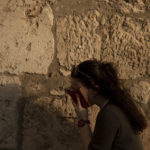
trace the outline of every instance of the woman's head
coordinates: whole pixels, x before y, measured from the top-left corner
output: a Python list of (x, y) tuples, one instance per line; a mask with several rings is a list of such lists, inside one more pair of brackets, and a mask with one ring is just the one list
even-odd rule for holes
[[(124, 112), (127, 116), (130, 122), (132, 127), (137, 131), (142, 131), (147, 126), (145, 117), (143, 115), (137, 107), (133, 99), (129, 93), (125, 89), (121, 88), (121, 85), (117, 76), (117, 72), (112, 63), (101, 62), (94, 59), (95, 60), (87, 60), (81, 63), (77, 66), (72, 68), (71, 76), (73, 84), (76, 82), (77, 83), (77, 87), (82, 87), (84, 92), (82, 93), (87, 93), (84, 95), (89, 95), (89, 91), (91, 91), (91, 94), (95, 92), (95, 94), (98, 93), (104, 98), (108, 99), (113, 103), (119, 106)], [(93, 102), (89, 100), (89, 103), (93, 104)]]
[[(110, 88), (114, 88), (114, 86), (119, 86), (119, 83), (116, 71), (114, 68), (112, 63), (103, 63), (94, 59), (95, 60), (88, 60), (81, 63), (78, 66), (74, 67), (73, 68), (71, 73), (72, 81), (72, 85), (76, 85), (76, 83), (78, 87), (84, 87), (82, 88), (85, 93), (90, 93), (89, 95), (91, 95), (97, 92), (102, 96), (108, 99), (108, 90), (110, 90)], [(92, 104), (94, 103), (92, 102), (91, 102)], [(87, 91), (88, 89), (88, 92)]]
[(71, 77), (74, 78), (75, 78), (82, 82), (85, 86), (89, 88), (93, 88), (94, 89), (96, 85), (100, 83), (100, 81), (110, 81), (109, 84), (117, 84), (118, 86), (118, 79), (116, 71), (114, 68), (112, 63), (106, 63), (98, 61), (94, 59), (92, 60), (88, 60), (81, 63), (77, 66), (72, 68)]

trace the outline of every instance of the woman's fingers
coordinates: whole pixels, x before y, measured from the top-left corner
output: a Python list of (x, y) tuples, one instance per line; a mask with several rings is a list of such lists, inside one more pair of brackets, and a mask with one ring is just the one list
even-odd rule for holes
[(77, 93), (77, 104), (78, 110), (81, 110), (82, 108), (82, 104), (81, 106), (79, 95)]
[(78, 94), (76, 94), (77, 101), (77, 105), (72, 99), (72, 103), (75, 109), (76, 113), (78, 113), (82, 108), (81, 103), (80, 105), (80, 100)]
[(75, 108), (77, 108), (77, 104), (72, 100), (72, 103)]
[(76, 95), (77, 99), (77, 105), (73, 100), (72, 103), (75, 109), (75, 111), (79, 119), (82, 119), (87, 120), (88, 118), (88, 110), (82, 107), (82, 104), (81, 106), (79, 95), (78, 94)]

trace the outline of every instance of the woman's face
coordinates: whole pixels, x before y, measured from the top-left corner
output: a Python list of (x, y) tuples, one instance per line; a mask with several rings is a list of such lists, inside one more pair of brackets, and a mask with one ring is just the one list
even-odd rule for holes
[(91, 90), (86, 88), (87, 87), (83, 86), (83, 84), (77, 80), (73, 78), (71, 78), (71, 88), (74, 89), (79, 89), (81, 93), (86, 101), (90, 106), (94, 103), (93, 102), (91, 98), (92, 94), (93, 94)]

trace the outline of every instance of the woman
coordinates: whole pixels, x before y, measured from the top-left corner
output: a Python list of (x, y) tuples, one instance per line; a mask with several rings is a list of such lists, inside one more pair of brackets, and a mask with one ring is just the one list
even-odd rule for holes
[(130, 95), (126, 90), (122, 88), (119, 82), (116, 71), (111, 63), (103, 63), (98, 61), (94, 59), (95, 60), (88, 60), (81, 63), (77, 66), (72, 69), (71, 76), (71, 86), (72, 90), (78, 91), (82, 94), (86, 101), (89, 106), (95, 104), (100, 107), (100, 111), (97, 117), (95, 127), (93, 134), (92, 133), (89, 125), (88, 116), (88, 109), (81, 106), (78, 93), (77, 95), (78, 101), (77, 104), (73, 102), (78, 118), (80, 124), (78, 124), (85, 149), (86, 150), (144, 150), (139, 137), (139, 133), (144, 130), (147, 126), (146, 120), (142, 113), (138, 108), (134, 101)]

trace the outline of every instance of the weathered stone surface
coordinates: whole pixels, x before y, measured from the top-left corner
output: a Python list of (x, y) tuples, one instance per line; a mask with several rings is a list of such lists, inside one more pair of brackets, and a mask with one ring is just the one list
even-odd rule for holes
[[(77, 119), (76, 113), (73, 106), (72, 101), (69, 95), (67, 98), (68, 99), (56, 99), (53, 101), (53, 105), (55, 109), (60, 111), (62, 115), (63, 116), (65, 117), (70, 120), (68, 121), (76, 125), (77, 124), (76, 120), (73, 119)], [(89, 119), (91, 123), (90, 124), (91, 130), (94, 131), (94, 129), (96, 121), (97, 115), (100, 110), (100, 108), (98, 106), (94, 105), (93, 106), (88, 108)]]
[(46, 74), (49, 66), (52, 61), (54, 53), (54, 40), (53, 35), (51, 29), (53, 25), (53, 14), (51, 9), (48, 5), (43, 7), (41, 3), (28, 4), (14, 0), (10, 1), (6, 0), (7, 1), (1, 1), (0, 10), (2, 15), (0, 19), (1, 20), (0, 31), (0, 38), (1, 36), (0, 45), (1, 48), (0, 53), (0, 72), (7, 72), (11, 73), (18, 74), (25, 72), (31, 73)]
[(63, 90), (64, 91), (60, 90), (56, 90), (52, 89), (54, 90), (50, 90), (50, 94), (53, 95), (57, 96), (61, 96), (65, 95), (65, 91)]
[(25, 97), (29, 97), (45, 95), (49, 95), (48, 79), (43, 75), (23, 75), (22, 77), (21, 75), (21, 80), (23, 88), (23, 93)]
[(58, 76), (58, 78), (55, 74), (50, 77), (48, 76), (36, 74), (36, 75), (29, 74), (25, 74), (20, 77), (22, 83), (23, 89), (23, 93), (25, 97), (32, 97), (36, 96), (40, 97), (44, 95), (44, 96), (53, 95), (57, 95), (58, 93), (58, 96), (64, 95), (64, 90), (61, 90), (67, 88), (70, 86), (70, 79)]
[[(34, 100), (30, 100), (26, 102), (24, 113), (24, 121), (23, 125), (24, 129), (23, 134), (23, 150), (30, 149), (32, 150), (37, 149), (37, 150), (46, 149), (56, 150), (61, 148), (62, 149), (68, 149), (73, 150), (79, 148), (77, 149), (82, 149), (80, 135), (77, 126), (77, 117), (73, 106), (70, 98), (54, 99), (47, 97), (42, 97)], [(92, 106), (94, 107), (89, 108), (89, 118), (91, 122), (91, 127), (93, 131), (94, 129), (97, 114), (99, 110), (100, 109), (96, 106)]]
[(138, 83), (133, 84), (130, 88), (130, 92), (132, 96), (133, 96), (135, 100), (139, 102), (139, 103), (148, 104), (150, 100), (150, 83), (146, 81), (141, 81)]
[[(69, 150), (74, 150), (79, 149), (79, 150), (83, 149), (81, 142), (80, 136), (77, 130), (78, 129), (64, 117), (61, 111), (58, 110), (59, 105), (57, 102), (57, 108), (54, 108), (53, 101), (51, 98), (46, 97), (42, 97), (37, 99), (27, 101), (24, 112), (24, 121), (23, 142), (23, 150), (52, 150), (56, 150), (60, 149), (64, 150), (68, 149)], [(65, 108), (65, 103), (64, 105), (60, 105)], [(59, 101), (61, 101), (60, 98)]]
[[(69, 96), (65, 96), (64, 91), (54, 90), (55, 89), (63, 89), (69, 86), (69, 82), (68, 77), (70, 73), (71, 66), (91, 58), (96, 58), (103, 61), (115, 62), (119, 70), (118, 74), (121, 79), (135, 79), (143, 77), (143, 81), (137, 82), (134, 80), (127, 80), (135, 82), (131, 86), (130, 91), (134, 98), (142, 107), (146, 115), (150, 120), (150, 83), (144, 79), (144, 77), (150, 75), (150, 17), (149, 13), (150, 7), (150, 0), (106, 0), (102, 1), (94, 0), (95, 1), (87, 0), (63, 0), (59, 1), (55, 0), (0, 0), (0, 66), (0, 73), (11, 73), (19, 75), (23, 72), (20, 84), (19, 78), (14, 76), (0, 76), (0, 149), (17, 149), (17, 136), (19, 128), (17, 124), (18, 117), (18, 113), (16, 105), (21, 96), (21, 87), (23, 90), (23, 96), (31, 98), (26, 101), (24, 112), (23, 133), (22, 146), (23, 150), (56, 150), (61, 149), (67, 150), (82, 149), (83, 144), (80, 138), (77, 127), (77, 117)], [(96, 118), (99, 111), (98, 106), (89, 107), (89, 118), (91, 122), (92, 131), (94, 130)], [(145, 150), (150, 150), (149, 143), (150, 139), (149, 135), (150, 131), (148, 127), (141, 136)], [(50, 68), (54, 53), (54, 36), (55, 38), (56, 50), (55, 60)], [(55, 18), (53, 18), (53, 14), (49, 4), (53, 7)], [(50, 75), (46, 76), (42, 74), (47, 74), (49, 68)], [(45, 97), (50, 94), (52, 98)], [(36, 97), (34, 100), (30, 97)], [(52, 27), (54, 25), (52, 32)]]
[(109, 0), (105, 0), (112, 6), (113, 6), (115, 5), (117, 9), (121, 11), (121, 13), (129, 14), (130, 13), (131, 15), (131, 11), (133, 13), (138, 13), (145, 12), (145, 11), (147, 7), (148, 2), (149, 4), (148, 0), (147, 0), (144, 2), (141, 0), (136, 0), (138, 1), (134, 0), (115, 0), (113, 1)]
[(94, 11), (90, 11), (86, 13), (88, 14), (81, 16), (71, 16), (71, 15), (63, 17), (58, 18), (56, 24), (56, 31), (57, 51), (57, 57), (59, 60), (61, 66), (65, 66), (67, 69), (71, 69), (71, 66), (77, 64), (82, 61), (92, 58), (95, 58), (100, 59), (101, 42), (101, 38), (96, 32), (97, 27), (99, 26), (99, 21), (98, 23), (97, 18), (101, 15), (96, 10)]
[[(102, 61), (108, 61), (116, 63), (118, 67), (118, 74), (121, 79), (134, 79), (142, 76), (145, 74), (149, 74), (149, 66), (150, 51), (149, 53), (150, 45), (150, 37), (149, 39), (150, 31), (150, 20), (148, 16), (147, 6), (148, 2), (146, 0), (144, 4), (143, 1), (133, 2), (119, 1), (106, 1), (106, 6), (108, 5), (116, 10), (121, 13), (115, 13), (115, 12), (111, 15), (101, 15), (101, 11), (90, 11), (85, 14), (60, 17), (57, 20), (56, 26), (57, 54), (60, 64), (68, 69), (70, 69), (72, 65), (75, 65), (84, 60), (89, 59), (94, 57), (99, 59), (100, 57)], [(61, 67), (61, 72), (65, 74), (65, 72)], [(127, 15), (121, 15), (125, 13)]]
[(0, 149), (16, 149), (18, 144), (17, 142), (18, 130), (18, 119), (19, 115), (18, 113), (17, 104), (19, 100), (21, 97), (21, 90), (20, 85), (21, 85), (20, 81), (18, 77), (8, 76), (0, 75)]
[(120, 16), (119, 14), (114, 14), (109, 20), (103, 28), (103, 32), (102, 53), (102, 61), (107, 61), (116, 63), (118, 67), (118, 74), (121, 79), (134, 79), (138, 77), (140, 77), (147, 73), (149, 74), (149, 66), (150, 50), (149, 52), (150, 46), (150, 37), (149, 39), (150, 31), (150, 20), (140, 17), (142, 18), (135, 19), (131, 17)]
[[(70, 96), (67, 96), (67, 98), (57, 99), (54, 100), (52, 106), (53, 104), (53, 107), (57, 110), (61, 112), (62, 116), (66, 117), (67, 118), (76, 118), (76, 114), (73, 106), (71, 100)], [(73, 121), (72, 122), (73, 124)]]
[(61, 72), (63, 76), (69, 76), (70, 75), (70, 71), (67, 71), (61, 68), (60, 67), (60, 72)]

